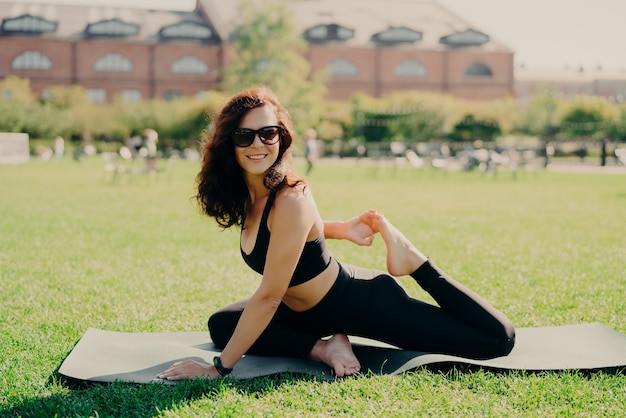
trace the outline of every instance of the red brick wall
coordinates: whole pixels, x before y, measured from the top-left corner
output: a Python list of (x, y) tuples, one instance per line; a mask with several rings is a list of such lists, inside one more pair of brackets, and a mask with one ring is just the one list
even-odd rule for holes
[[(482, 51), (454, 50), (417, 50), (412, 47), (353, 48), (331, 45), (312, 45), (307, 55), (313, 71), (323, 70), (335, 59), (346, 58), (359, 68), (359, 74), (355, 76), (342, 76), (328, 77), (329, 99), (347, 99), (358, 90), (377, 97), (397, 90), (419, 90), (451, 94), (466, 98), (489, 99), (509, 96), (513, 95), (513, 54), (505, 53), (486, 53)], [(404, 60), (414, 60), (420, 62), (426, 69), (426, 77), (405, 77), (393, 75), (395, 68)], [(467, 67), (474, 63), (482, 63), (491, 69), (493, 77), (466, 77), (464, 73)]]
[[(191, 96), (214, 87), (218, 80), (218, 70), (221, 66), (221, 46), (190, 44), (135, 44), (96, 40), (72, 42), (68, 41), (21, 37), (2, 37), (1, 41), (0, 54), (0, 80), (10, 74), (30, 79), (32, 88), (35, 94), (39, 94), (47, 87), (54, 85), (64, 85), (79, 84), (87, 88), (101, 88), (107, 90), (107, 98), (111, 99), (124, 89), (140, 90), (143, 98), (163, 97), (165, 93), (174, 92), (183, 96)], [(38, 51), (47, 56), (52, 62), (52, 69), (47, 71), (31, 70), (11, 70), (10, 65), (12, 60), (23, 51)], [(133, 72), (99, 72), (94, 70), (95, 62), (107, 53), (119, 53), (132, 63)], [(209, 74), (172, 74), (170, 70), (175, 61), (187, 55), (192, 55), (206, 63), (209, 68)]]
[[(10, 37), (0, 38), (0, 78), (4, 78), (8, 75), (14, 75), (22, 78), (41, 79), (48, 83), (63, 82), (67, 81), (70, 69), (71, 53), (71, 44), (64, 41), (41, 39)], [(26, 51), (36, 51), (40, 52), (48, 57), (52, 63), (52, 69), (47, 71), (33, 70), (13, 70), (10, 68), (12, 62), (17, 56)]]
[[(227, 63), (226, 47), (190, 43), (136, 44), (107, 40), (69, 41), (22, 37), (2, 37), (0, 51), (0, 79), (10, 74), (31, 79), (31, 85), (37, 94), (50, 85), (79, 83), (87, 88), (101, 88), (106, 90), (109, 99), (124, 89), (140, 89), (143, 98), (161, 97), (171, 92), (186, 96), (214, 88), (219, 81), (217, 70)], [(310, 45), (307, 55), (313, 72), (325, 69), (334, 59), (346, 58), (358, 67), (359, 73), (355, 76), (335, 76), (328, 79), (328, 99), (347, 99), (356, 92), (361, 92), (374, 96), (380, 96), (394, 91), (415, 89), (451, 94), (466, 98), (489, 99), (513, 95), (513, 53), (494, 53), (468, 49), (428, 51), (405, 46), (372, 48), (352, 48), (339, 44)], [(52, 71), (12, 71), (9, 64), (16, 55), (27, 50), (40, 51), (52, 61)], [(96, 61), (107, 53), (120, 53), (133, 64), (133, 71), (121, 73), (97, 72), (93, 69)], [(192, 55), (204, 61), (209, 67), (209, 73), (202, 75), (172, 74), (170, 70), (173, 62), (187, 55)], [(418, 60), (427, 70), (426, 77), (400, 77), (394, 75), (394, 70), (403, 60)], [(469, 78), (463, 75), (467, 66), (477, 62), (483, 63), (491, 69), (494, 76)]]

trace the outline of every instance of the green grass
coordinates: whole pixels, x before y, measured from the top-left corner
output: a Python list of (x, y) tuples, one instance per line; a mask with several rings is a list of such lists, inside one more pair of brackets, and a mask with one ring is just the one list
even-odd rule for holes
[[(290, 375), (244, 381), (188, 382), (175, 386), (109, 384), (73, 391), (55, 378), (55, 371), (88, 327), (134, 332), (202, 331), (212, 310), (251, 294), (259, 280), (239, 259), (237, 231), (220, 231), (210, 219), (201, 217), (191, 198), (197, 164), (180, 161), (159, 177), (150, 179), (140, 174), (112, 183), (99, 158), (76, 162), (69, 160), (44, 162), (32, 160), (28, 165), (0, 167), (0, 416), (414, 416), (622, 416), (626, 407), (626, 380), (623, 374), (540, 373), (469, 371), (442, 373), (420, 370), (400, 376), (364, 376), (331, 382)], [(589, 175), (548, 173), (485, 175), (477, 172), (454, 173), (319, 164), (309, 179), (324, 219), (345, 219), (372, 207), (383, 212), (447, 272), (485, 296), (521, 327), (599, 322), (626, 333), (626, 177), (618, 175)], [(380, 239), (369, 249), (342, 242), (328, 243), (339, 260), (384, 269), (385, 252)], [(414, 296), (429, 298), (411, 282), (404, 283)]]

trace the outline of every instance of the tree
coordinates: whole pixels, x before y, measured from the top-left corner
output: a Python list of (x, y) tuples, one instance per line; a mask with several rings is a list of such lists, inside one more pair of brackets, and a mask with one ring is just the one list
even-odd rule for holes
[(416, 91), (393, 92), (380, 98), (375, 98), (362, 93), (356, 94), (352, 97), (353, 112), (352, 112), (355, 135), (360, 137), (366, 142), (425, 142), (441, 138), (444, 132), (447, 112), (444, 103), (447, 98), (441, 95)]
[(560, 124), (561, 109), (563, 105), (559, 99), (556, 91), (550, 89), (546, 89), (532, 96), (528, 104), (524, 105), (518, 127), (519, 131), (526, 134), (542, 137), (547, 141), (556, 134), (557, 128)]
[(501, 134), (501, 130), (498, 121), (486, 118), (481, 119), (477, 118), (472, 114), (468, 114), (454, 126), (453, 130), (448, 134), (448, 138), (452, 141), (457, 142), (467, 142), (479, 140), (484, 141), (493, 141), (497, 136)]
[(623, 104), (618, 108), (617, 115), (613, 120), (612, 123), (607, 131), (607, 135), (613, 140), (617, 142), (626, 142), (626, 104)]
[(306, 42), (295, 30), (294, 19), (289, 0), (278, 0), (263, 2), (254, 2), (250, 0), (242, 0), (239, 6), (240, 20), (234, 30), (230, 64), (226, 66), (223, 72), (223, 84), (228, 93), (233, 93), (247, 87), (260, 84), (267, 86), (277, 93), (281, 101), (289, 110), (300, 132), (317, 123), (325, 89), (322, 74), (311, 75), (311, 69), (304, 55), (307, 47)]
[(23, 79), (9, 74), (4, 80), (0, 80), (0, 101), (5, 102), (9, 102), (20, 105), (25, 105), (33, 103), (35, 100), (30, 87), (30, 80), (25, 78)]
[(603, 123), (604, 120), (599, 110), (595, 109), (586, 109), (578, 107), (575, 107), (568, 112), (563, 119), (562, 123), (565, 133), (572, 137), (576, 138), (578, 137), (589, 138), (594, 136), (601, 131), (604, 125)]

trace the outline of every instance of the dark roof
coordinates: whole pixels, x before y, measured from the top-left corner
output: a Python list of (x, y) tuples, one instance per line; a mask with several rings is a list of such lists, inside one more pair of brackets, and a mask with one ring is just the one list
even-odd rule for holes
[[(379, 44), (391, 45), (398, 44), (419, 49), (438, 50), (454, 47), (477, 48), (486, 51), (511, 53), (511, 50), (490, 36), (473, 27), (466, 21), (435, 1), (407, 0), (294, 0), (293, 4), (297, 36), (309, 35), (312, 29), (317, 28), (317, 34), (328, 26), (329, 41), (350, 47), (374, 47)], [(175, 39), (188, 39), (183, 34), (190, 34), (201, 42), (218, 42), (229, 37), (239, 18), (237, 11), (239, 0), (198, 0), (199, 7), (191, 11), (174, 11), (98, 6), (85, 6), (35, 3), (27, 1), (11, 2), (0, 0), (0, 19), (12, 19), (22, 16), (29, 16), (43, 19), (56, 27), (54, 31), (44, 31), (35, 34), (48, 38), (77, 39), (92, 37), (86, 32), (88, 28), (97, 28), (97, 36), (103, 36), (101, 32), (107, 29), (120, 31), (117, 38), (137, 42), (161, 42), (163, 33), (175, 35)], [(469, 34), (473, 40), (482, 35), (483, 42), (454, 44), (454, 39), (469, 40)], [(251, 0), (258, 5), (267, 4), (269, 0)], [(321, 38), (313, 39), (309, 37), (309, 42), (325, 42)], [(190, 22), (186, 27), (176, 27), (185, 22)], [(208, 28), (211, 36), (206, 38)], [(5, 32), (0, 35), (11, 35)]]
[[(297, 30), (301, 36), (308, 30), (321, 25), (333, 25), (354, 30), (354, 36), (347, 40), (339, 41), (342, 45), (353, 47), (374, 47), (379, 41), (379, 35), (394, 29), (403, 29), (408, 36), (412, 30), (414, 34), (421, 33), (421, 40), (415, 35), (412, 43), (408, 38), (403, 44), (425, 49), (444, 49), (450, 46), (440, 42), (441, 38), (463, 32), (483, 34), (479, 29), (475, 28), (468, 22), (435, 1), (407, 0), (295, 0), (293, 4)], [(238, 20), (238, 0), (198, 0), (199, 3), (222, 23), (221, 28), (225, 39)], [(486, 41), (480, 45), (467, 45), (467, 47), (478, 47), (484, 50), (512, 53), (510, 49), (487, 34)], [(257, 5), (267, 3), (269, 0), (253, 0)]]
[[(106, 28), (119, 31), (118, 38), (136, 42), (155, 42), (160, 40), (161, 29), (182, 23), (188, 22), (199, 27), (208, 27), (214, 35), (209, 41), (219, 41), (216, 31), (211, 27), (211, 23), (197, 11), (177, 11), (155, 10), (98, 6), (81, 6), (73, 5), (32, 3), (27, 1), (17, 2), (8, 2), (0, 1), (0, 18), (3, 22), (14, 21), (18, 18), (26, 16), (33, 17), (56, 24), (55, 30), (41, 33), (45, 38), (74, 39), (91, 38), (95, 36), (102, 36), (102, 30)], [(1, 35), (10, 35), (16, 32), (3, 31)], [(175, 33), (184, 33), (183, 30)], [(201, 38), (200, 41), (208, 41)]]

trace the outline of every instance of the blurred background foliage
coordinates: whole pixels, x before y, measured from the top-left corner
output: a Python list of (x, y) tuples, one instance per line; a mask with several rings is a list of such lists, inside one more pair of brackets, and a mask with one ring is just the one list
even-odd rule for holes
[[(247, 86), (263, 84), (273, 89), (292, 115), (296, 132), (300, 137), (310, 126), (318, 130), (318, 137), (331, 148), (348, 144), (403, 142), (410, 144), (429, 142), (469, 143), (474, 142), (491, 143), (501, 138), (526, 143), (532, 137), (538, 145), (561, 141), (626, 142), (626, 103), (611, 103), (605, 98), (586, 96), (565, 98), (547, 88), (524, 102), (511, 98), (488, 101), (470, 101), (446, 95), (415, 91), (395, 93), (378, 98), (356, 93), (351, 99), (340, 102), (326, 100), (325, 72), (313, 73), (305, 57), (307, 45), (302, 38), (292, 36), (295, 23), (286, 1), (263, 5), (247, 0), (240, 3), (239, 19), (235, 24), (230, 46), (232, 59), (221, 75), (222, 82), (215, 91), (208, 91), (193, 97), (126, 102), (118, 98), (107, 104), (95, 104), (90, 102), (84, 89), (78, 86), (50, 86), (40, 99), (31, 94), (29, 80), (10, 76), (0, 81), (0, 132), (25, 132), (36, 142), (51, 141), (59, 135), (67, 140), (92, 142), (100, 150), (113, 150), (148, 127), (158, 131), (160, 150), (196, 148), (199, 139), (230, 95)], [(296, 152), (304, 145), (297, 141)]]

